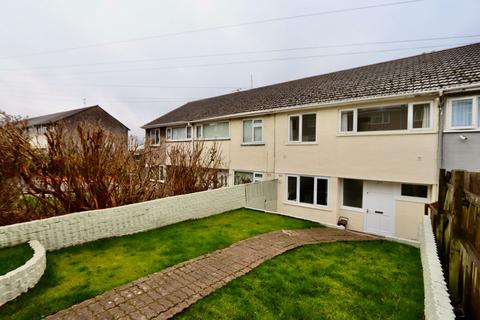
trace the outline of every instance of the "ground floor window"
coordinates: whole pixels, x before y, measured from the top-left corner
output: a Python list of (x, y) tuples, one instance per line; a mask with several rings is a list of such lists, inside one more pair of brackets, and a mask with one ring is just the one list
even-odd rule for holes
[(427, 185), (409, 184), (402, 184), (401, 187), (401, 195), (404, 196), (422, 198), (426, 199), (427, 197), (428, 199), (428, 187)]
[(234, 176), (234, 183), (235, 185), (261, 181), (263, 180), (263, 173), (255, 172), (239, 171), (235, 171)]
[(357, 208), (363, 208), (363, 180), (351, 179), (343, 179), (342, 200), (342, 206)]
[(286, 197), (288, 201), (306, 204), (321, 206), (328, 206), (328, 178), (322, 177), (309, 176), (305, 176), (287, 175)]

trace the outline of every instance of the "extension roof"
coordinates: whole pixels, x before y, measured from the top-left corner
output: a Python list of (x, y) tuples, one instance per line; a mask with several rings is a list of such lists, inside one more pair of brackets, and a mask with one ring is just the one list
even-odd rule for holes
[(365, 66), (281, 83), (195, 101), (189, 102), (170, 112), (146, 124), (143, 128), (165, 125), (180, 122), (188, 122), (249, 112), (267, 110), (312, 104), (331, 103), (344, 100), (373, 98), (436, 90), (480, 82), (480, 43), (453, 48)]

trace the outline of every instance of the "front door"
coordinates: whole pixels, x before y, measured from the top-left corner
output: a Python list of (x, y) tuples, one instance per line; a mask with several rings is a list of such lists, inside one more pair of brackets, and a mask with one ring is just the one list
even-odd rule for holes
[(395, 232), (395, 200), (394, 196), (395, 190), (395, 184), (387, 182), (368, 181), (364, 181), (365, 211), (365, 231), (369, 233), (384, 235), (389, 235), (393, 236)]

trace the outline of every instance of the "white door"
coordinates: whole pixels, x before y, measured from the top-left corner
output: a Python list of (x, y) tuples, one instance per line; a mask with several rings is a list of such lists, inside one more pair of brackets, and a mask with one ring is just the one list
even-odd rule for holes
[(394, 235), (395, 231), (395, 184), (387, 182), (368, 181), (364, 181), (365, 217), (365, 231), (369, 233), (384, 235)]

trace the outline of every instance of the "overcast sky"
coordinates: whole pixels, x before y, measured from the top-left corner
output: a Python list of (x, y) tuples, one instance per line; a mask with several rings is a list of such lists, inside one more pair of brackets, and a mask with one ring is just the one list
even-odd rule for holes
[[(480, 0), (422, 0), (408, 2), (400, 0), (244, 0), (240, 1), (220, 0), (125, 1), (117, 0), (38, 1), (12, 0), (0, 2), (0, 109), (14, 115), (34, 116), (98, 104), (130, 128), (133, 134), (144, 135), (139, 127), (188, 101), (251, 88), (251, 74), (256, 87), (431, 51), (480, 41)], [(442, 39), (402, 42), (430, 38)], [(299, 49), (274, 51), (278, 49)]]

